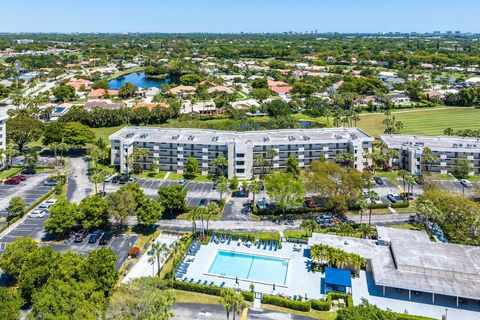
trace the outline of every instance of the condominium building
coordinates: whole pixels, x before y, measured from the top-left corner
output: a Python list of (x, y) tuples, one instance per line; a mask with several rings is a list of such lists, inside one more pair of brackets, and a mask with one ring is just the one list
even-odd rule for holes
[[(480, 139), (476, 138), (469, 138), (446, 136), (425, 136), (403, 135), (381, 135), (380, 138), (387, 148), (393, 150), (398, 150), (400, 157), (394, 160), (393, 164), (412, 173), (418, 174), (427, 169), (431, 172), (443, 174), (452, 173), (454, 174), (460, 162), (466, 162), (470, 167), (469, 175), (480, 174)], [(424, 160), (424, 150), (426, 147), (430, 148), (437, 161), (430, 163)]]
[[(227, 159), (228, 165), (223, 169), (229, 178), (236, 176), (242, 179), (250, 179), (254, 176), (270, 170), (285, 170), (287, 159), (292, 155), (296, 157), (301, 168), (307, 167), (315, 160), (322, 158), (333, 161), (337, 154), (346, 151), (354, 155), (353, 167), (360, 170), (369, 165), (365, 154), (371, 151), (373, 138), (362, 130), (354, 128), (304, 129), (294, 129), (244, 132), (224, 131), (197, 129), (182, 129), (143, 127), (126, 127), (110, 136), (111, 146), (111, 164), (120, 167), (121, 172), (127, 172), (131, 167), (131, 156), (136, 148), (148, 148), (148, 155), (136, 164), (148, 170), (153, 162), (159, 163), (160, 170), (183, 173), (187, 158), (192, 157), (198, 160), (200, 173), (205, 176), (218, 170), (213, 164), (214, 159), (222, 155)], [(261, 157), (266, 160), (260, 162)]]

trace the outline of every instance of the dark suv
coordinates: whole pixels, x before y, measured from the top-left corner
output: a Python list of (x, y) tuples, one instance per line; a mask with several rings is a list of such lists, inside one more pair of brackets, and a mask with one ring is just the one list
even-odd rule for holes
[(111, 232), (105, 232), (100, 239), (99, 242), (100, 245), (107, 245), (112, 238), (113, 237), (113, 233)]

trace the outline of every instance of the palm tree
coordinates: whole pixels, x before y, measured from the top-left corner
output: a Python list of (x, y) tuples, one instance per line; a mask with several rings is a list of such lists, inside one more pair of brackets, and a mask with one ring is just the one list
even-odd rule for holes
[(5, 155), (5, 151), (4, 149), (0, 149), (0, 169), (2, 169), (3, 168), (5, 164), (4, 161), (6, 157)]
[(227, 192), (228, 192), (229, 188), (228, 187), (228, 181), (226, 177), (222, 176), (220, 176), (217, 180), (217, 190), (220, 194), (220, 201), (224, 200), (223, 199), (223, 194)]
[(229, 319), (230, 313), (232, 311), (233, 311), (236, 298), (236, 294), (234, 290), (232, 289), (223, 289), (221, 293), (221, 303), (226, 311), (227, 315), (227, 319)]
[(268, 164), (268, 162), (263, 155), (264, 154), (257, 154), (255, 158), (255, 164), (260, 167), (261, 167), (261, 177), (264, 177), (265, 175), (265, 169)]
[(425, 165), (425, 171), (428, 173), (430, 173), (431, 165), (434, 165), (432, 164), (439, 161), (439, 159), (438, 158), (429, 147), (425, 147), (422, 152), (422, 159)]
[(329, 118), (331, 117), (332, 113), (331, 109), (330, 107), (326, 107), (324, 111), (324, 114), (326, 118), (326, 123), (327, 128), (330, 124)]
[(406, 177), (409, 173), (408, 171), (401, 169), (403, 170), (399, 170), (397, 174), (398, 174), (398, 176), (402, 178), (403, 187), (404, 193), (406, 190)]
[(211, 202), (207, 205), (206, 209), (206, 213), (205, 217), (206, 221), (206, 224), (207, 234), (209, 230), (209, 222), (212, 217), (220, 214), (220, 208), (216, 202)]
[(405, 182), (407, 185), (407, 190), (405, 194), (405, 197), (406, 195), (408, 200), (408, 194), (413, 194), (413, 187), (416, 181), (416, 176), (412, 174), (407, 174), (405, 178)]
[(301, 229), (305, 231), (308, 236), (311, 236), (314, 231), (315, 231), (317, 227), (317, 223), (315, 221), (311, 220), (303, 220), (300, 226)]
[(371, 222), (372, 212), (375, 201), (378, 201), (379, 199), (378, 195), (375, 191), (371, 190), (368, 190), (365, 198), (368, 199), (369, 199), (369, 221), (368, 225), (371, 226)]
[(32, 150), (24, 153), (24, 161), (26, 166), (29, 167), (33, 167), (38, 161), (38, 152)]
[(165, 255), (169, 252), (169, 249), (166, 243), (155, 242), (147, 253), (150, 257), (148, 262), (152, 263), (157, 260), (157, 265), (158, 269), (157, 270), (157, 274), (160, 272), (161, 264), (164, 260), (165, 259)]
[(103, 191), (102, 189), (103, 193), (105, 189), (105, 180), (107, 176), (107, 175), (106, 171), (102, 171), (104, 170), (100, 171), (96, 171), (91, 177), (92, 182), (94, 182), (95, 194), (99, 193), (98, 192), (98, 184), (103, 182)]
[(5, 151), (6, 161), (11, 167), (13, 160), (13, 158), (19, 154), (19, 151), (15, 149), (10, 146), (9, 145)]
[(335, 158), (335, 162), (336, 162), (344, 166), (348, 166), (354, 162), (355, 159), (354, 154), (348, 151), (343, 151), (339, 153), (338, 153)]
[(224, 155), (222, 154), (213, 160), (212, 164), (215, 169), (215, 175), (218, 176), (218, 171), (228, 166), (228, 162)]
[(147, 148), (136, 148), (135, 146), (133, 153), (135, 161), (136, 162), (138, 162), (139, 158), (141, 161), (141, 166), (142, 170), (143, 170), (145, 162), (145, 158), (147, 157), (149, 153), (149, 149)]
[(242, 294), (236, 294), (233, 302), (234, 302), (232, 306), (233, 320), (235, 320), (237, 312), (238, 314), (246, 307), (246, 303)]
[(195, 208), (191, 210), (190, 209), (187, 215), (187, 219), (188, 221), (192, 221), (192, 231), (195, 237), (196, 231), (196, 221), (198, 217), (198, 212), (196, 209), (198, 208)]
[(248, 191), (252, 193), (253, 199), (253, 204), (252, 208), (256, 207), (255, 206), (255, 196), (261, 191), (262, 187), (262, 182), (258, 180), (253, 180), (248, 186)]
[(275, 149), (270, 149), (267, 151), (267, 155), (270, 159), (270, 166), (269, 173), (271, 173), (273, 168), (273, 164), (274, 158), (278, 155), (278, 151)]

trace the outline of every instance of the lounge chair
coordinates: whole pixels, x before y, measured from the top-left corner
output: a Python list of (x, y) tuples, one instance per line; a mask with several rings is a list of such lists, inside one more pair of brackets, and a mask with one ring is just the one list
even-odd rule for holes
[(208, 281), (206, 279), (203, 284), (203, 285), (207, 285), (208, 283)]
[(274, 244), (274, 251), (277, 251), (278, 247), (278, 243), (276, 241)]
[(228, 236), (227, 244), (229, 245), (232, 239), (231, 235)]
[(263, 247), (264, 251), (267, 247), (267, 241), (263, 241), (264, 246)]
[(258, 249), (260, 249), (261, 243), (261, 241), (258, 241), (257, 248)]
[(210, 239), (210, 242), (213, 242), (214, 240), (214, 235), (212, 235)]
[(197, 282), (197, 284), (200, 284), (201, 283), (201, 279), (200, 278)]
[(183, 282), (187, 282), (188, 278), (186, 277), (185, 276), (182, 280)]
[(194, 278), (191, 278), (189, 282), (191, 282), (191, 284), (194, 280)]
[(214, 285), (214, 281), (211, 281), (210, 286), (213, 286)]
[(220, 242), (222, 243), (226, 242), (225, 241), (222, 235), (220, 235), (219, 238)]
[(220, 287), (224, 287), (225, 286), (225, 282), (222, 282), (220, 285)]
[(270, 241), (269, 244), (269, 250), (272, 250), (273, 245), (273, 241)]

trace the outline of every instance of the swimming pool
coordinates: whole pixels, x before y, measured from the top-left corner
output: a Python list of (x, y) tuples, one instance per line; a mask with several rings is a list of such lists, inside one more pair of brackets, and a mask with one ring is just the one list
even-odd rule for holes
[(288, 260), (286, 259), (255, 255), (225, 251), (218, 251), (209, 269), (208, 273), (216, 275), (242, 279), (247, 280), (272, 284), (285, 285), (287, 279), (288, 265)]

